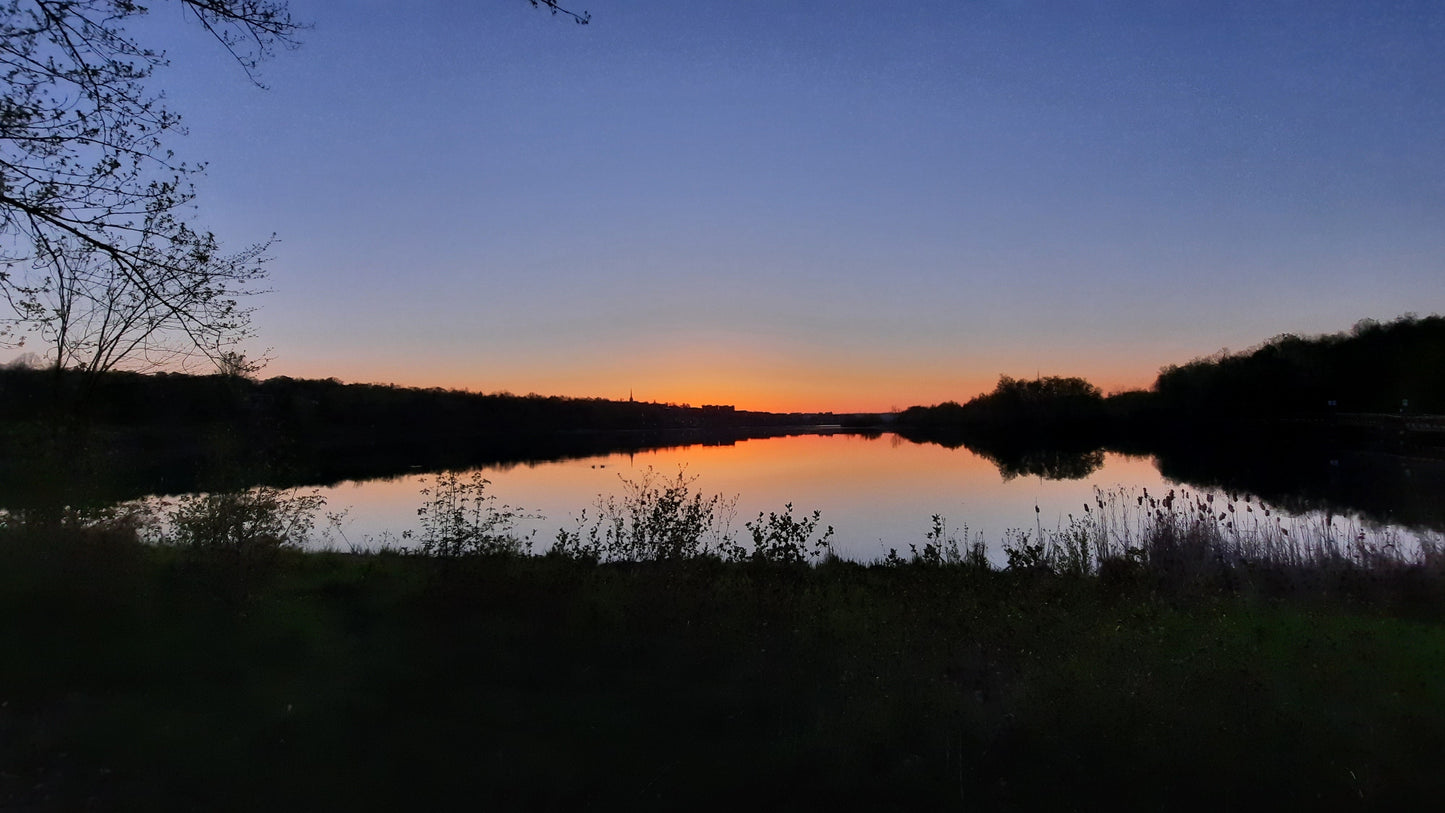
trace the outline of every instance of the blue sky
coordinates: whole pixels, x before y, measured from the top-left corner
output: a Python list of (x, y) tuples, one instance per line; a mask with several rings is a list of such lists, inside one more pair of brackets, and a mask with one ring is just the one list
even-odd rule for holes
[(276, 234), (270, 293), (259, 300), (257, 351), (274, 348), (268, 373), (498, 390), (792, 409), (871, 410), (971, 397), (1003, 375), (1082, 374), (1108, 389), (1147, 385), (1162, 365), (1288, 333), (1335, 332), (1361, 319), (1445, 311), (1445, 4), (1328, 2), (671, 2), (590, 0), (593, 24), (579, 27), (516, 0), (328, 3), (294, 0), (292, 11), (313, 24), (300, 48), (265, 63), (261, 91), (172, 5), (158, 2), (140, 34), (163, 37), (173, 64), (156, 79), (191, 130), (175, 147), (183, 157), (208, 161), (197, 217), (234, 248)]

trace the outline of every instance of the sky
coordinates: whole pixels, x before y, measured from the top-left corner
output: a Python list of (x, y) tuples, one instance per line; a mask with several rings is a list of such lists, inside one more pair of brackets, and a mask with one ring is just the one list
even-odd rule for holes
[(946, 2), (582, 0), (593, 22), (581, 27), (516, 0), (433, 0), (426, 2), (291, 0), (293, 14), (310, 23), (300, 46), (263, 64), (261, 90), (174, 3), (155, 2), (136, 36), (165, 46), (172, 64), (154, 78), (190, 131), (172, 146), (183, 159), (207, 161), (195, 218), (235, 250), (274, 234), (268, 293), (257, 300), (255, 355), (270, 350), (267, 374), (411, 385), (790, 410), (874, 411), (967, 398), (991, 388), (999, 376), (1082, 375), (1108, 391), (1150, 385), (1161, 367), (1225, 349), (1243, 350), (1278, 334), (1346, 331), (1359, 319), (1445, 312), (1445, 3), (950, 0)]

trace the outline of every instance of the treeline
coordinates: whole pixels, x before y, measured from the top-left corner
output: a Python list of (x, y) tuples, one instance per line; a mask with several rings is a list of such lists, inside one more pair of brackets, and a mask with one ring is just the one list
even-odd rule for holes
[(1434, 315), (1423, 319), (1409, 315), (1390, 322), (1361, 321), (1349, 332), (1306, 338), (1287, 334), (1275, 337), (1253, 350), (1237, 354), (1223, 353), (1162, 370), (1152, 392), (1159, 405), (1172, 411), (1200, 415), (1214, 414), (1277, 417), (1335, 412), (1445, 414), (1445, 317)]
[(1025, 381), (1002, 376), (995, 390), (962, 404), (954, 402), (908, 408), (897, 417), (897, 425), (904, 434), (966, 444), (984, 451), (1007, 454), (1020, 448), (1096, 448), (1103, 445), (1134, 446), (1180, 435), (1182, 430), (1206, 426), (1278, 430), (1286, 422), (1328, 423), (1331, 416), (1354, 415), (1445, 414), (1445, 317), (1408, 315), (1390, 322), (1361, 321), (1349, 332), (1307, 338), (1285, 334), (1241, 354), (1225, 352), (1162, 370), (1151, 389), (1104, 396), (1099, 388), (1080, 378), (1054, 376)]
[(901, 427), (938, 430), (987, 430), (994, 434), (1005, 435), (1021, 432), (1040, 442), (1054, 444), (1084, 435), (1097, 434), (1106, 420), (1105, 398), (1099, 388), (1081, 378), (1045, 377), (1032, 380), (1015, 379), (1004, 375), (992, 392), (980, 395), (964, 404), (950, 401), (931, 407), (913, 406), (899, 414), (895, 422)]
[(772, 413), (737, 410), (730, 406), (692, 406), (602, 399), (486, 394), (436, 388), (428, 389), (284, 377), (256, 381), (232, 376), (210, 375), (113, 373), (91, 376), (69, 371), (0, 369), (0, 421), (14, 423), (49, 421), (63, 413), (89, 425), (174, 428), (226, 425), (265, 434), (321, 435), (383, 432), (391, 436), (504, 431), (509, 433), (572, 430), (600, 431), (766, 427), (839, 422), (831, 413)]

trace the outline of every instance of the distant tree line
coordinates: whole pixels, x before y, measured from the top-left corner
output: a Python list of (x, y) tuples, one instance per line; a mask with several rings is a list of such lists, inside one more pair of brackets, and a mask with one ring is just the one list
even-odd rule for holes
[(255, 381), (241, 376), (111, 372), (97, 378), (80, 372), (13, 368), (0, 370), (0, 421), (15, 423), (48, 421), (59, 411), (78, 410), (76, 417), (87, 425), (174, 428), (223, 425), (264, 437), (270, 434), (301, 436), (389, 435), (393, 436), (570, 430), (637, 430), (779, 426), (838, 422), (830, 413), (772, 413), (737, 410), (731, 406), (690, 406), (588, 398), (480, 393), (436, 388), (427, 389), (284, 377)]
[(1306, 338), (1285, 333), (1243, 353), (1224, 352), (1162, 369), (1152, 389), (1105, 395), (1098, 388), (1082, 378), (1052, 377), (1024, 380), (1003, 376), (994, 390), (962, 404), (952, 401), (928, 407), (912, 406), (897, 417), (897, 425), (904, 434), (1016, 457), (1024, 450), (1045, 448), (1082, 449), (1108, 445), (1134, 447), (1179, 437), (1202, 425), (1278, 429), (1282, 421), (1314, 420), (1347, 413), (1382, 414), (1445, 414), (1445, 317), (1407, 315), (1391, 322), (1361, 321), (1349, 332)]
[(963, 404), (951, 401), (930, 407), (913, 406), (903, 411), (897, 418), (898, 425), (926, 429), (985, 430), (994, 435), (1026, 433), (1029, 437), (1043, 441), (1056, 441), (1096, 432), (1104, 418), (1104, 398), (1099, 388), (1081, 378), (1043, 377), (1032, 380), (1015, 379), (1004, 375), (992, 392), (980, 395)]
[(1287, 334), (1278, 336), (1251, 350), (1234, 355), (1226, 352), (1162, 370), (1152, 390), (1160, 406), (1179, 413), (1278, 417), (1332, 412), (1391, 413), (1403, 410), (1435, 414), (1445, 413), (1445, 317), (1408, 315), (1390, 322), (1360, 321), (1350, 332), (1307, 338)]

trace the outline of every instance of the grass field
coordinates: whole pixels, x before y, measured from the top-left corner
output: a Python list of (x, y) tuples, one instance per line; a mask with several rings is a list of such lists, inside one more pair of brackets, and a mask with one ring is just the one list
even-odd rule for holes
[(1142, 571), (1072, 577), (1025, 567), (1011, 571), (920, 563), (785, 565), (697, 558), (675, 562), (592, 563), (558, 556), (486, 555), (446, 559), (394, 554), (306, 554), (286, 550), (242, 592), (215, 553), (143, 544), (116, 530), (12, 531), (0, 538), (0, 801), (2, 809), (536, 809), (705, 807), (938, 809), (1258, 807), (1263, 804), (1379, 808), (1429, 802), (1445, 791), (1445, 602), (1438, 577), (1424, 572), (1376, 583), (1360, 573), (1348, 589), (1165, 583)]

